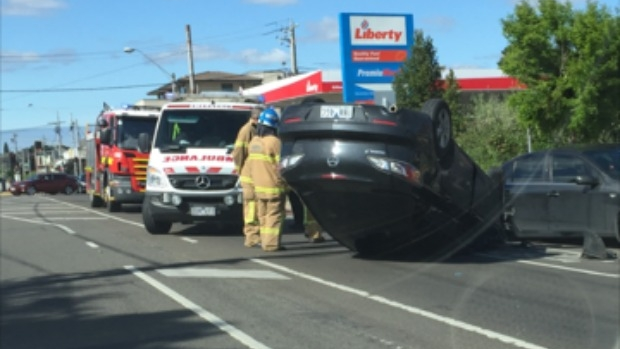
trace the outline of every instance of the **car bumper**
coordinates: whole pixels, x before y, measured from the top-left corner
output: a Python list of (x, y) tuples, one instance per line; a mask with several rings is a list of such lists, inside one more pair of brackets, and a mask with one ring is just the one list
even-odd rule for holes
[(23, 190), (22, 192), (21, 188), (15, 187), (10, 187), (9, 190), (10, 193), (14, 195), (19, 195), (23, 194)]
[(115, 194), (113, 198), (114, 198), (113, 201), (119, 203), (135, 204), (139, 204), (143, 202), (145, 197), (145, 196), (144, 192), (133, 192), (129, 193)]
[[(228, 205), (223, 202), (223, 198), (219, 197), (215, 198), (197, 197), (185, 197), (181, 196), (183, 202), (177, 206), (166, 200), (162, 193), (146, 193), (144, 199), (143, 205), (148, 205), (151, 214), (160, 221), (189, 223), (200, 222), (211, 222), (242, 224), (242, 204), (235, 199), (233, 205)], [(198, 207), (202, 208), (201, 210), (191, 209)]]

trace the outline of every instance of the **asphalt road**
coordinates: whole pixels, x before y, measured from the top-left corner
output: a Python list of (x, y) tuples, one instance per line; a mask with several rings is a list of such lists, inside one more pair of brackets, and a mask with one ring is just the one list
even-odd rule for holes
[(287, 233), (282, 237), (287, 250), (273, 253), (243, 247), (241, 232), (222, 231), (213, 226), (174, 225), (170, 235), (152, 236), (142, 227), (139, 207), (130, 207), (123, 212), (111, 214), (101, 209), (90, 209), (86, 195), (0, 197), (0, 279), (1, 283), (0, 348), (166, 348), (420, 348), (424, 349), (503, 348), (620, 349), (620, 265), (618, 260), (589, 260), (580, 258), (580, 245), (537, 244), (527, 247), (511, 245), (496, 250), (458, 255), (438, 263), (411, 259), (389, 260), (364, 260), (330, 240), (323, 244), (311, 244), (299, 233)]

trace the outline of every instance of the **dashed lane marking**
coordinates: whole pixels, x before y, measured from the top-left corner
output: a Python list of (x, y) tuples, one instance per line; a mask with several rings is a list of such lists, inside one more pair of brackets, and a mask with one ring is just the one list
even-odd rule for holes
[(281, 274), (269, 270), (251, 269), (227, 269), (205, 268), (173, 268), (169, 269), (157, 269), (157, 272), (168, 277), (191, 278), (222, 278), (237, 279), (241, 278), (248, 279), (260, 279), (283, 280), (290, 280), (290, 278)]
[(159, 291), (189, 310), (193, 311), (195, 313), (200, 317), (217, 327), (222, 331), (227, 333), (233, 338), (247, 347), (255, 349), (269, 349), (270, 347), (258, 341), (232, 325), (228, 323), (221, 318), (201, 307), (162, 283), (139, 270), (133, 266), (125, 266), (124, 268), (128, 270), (136, 276)]

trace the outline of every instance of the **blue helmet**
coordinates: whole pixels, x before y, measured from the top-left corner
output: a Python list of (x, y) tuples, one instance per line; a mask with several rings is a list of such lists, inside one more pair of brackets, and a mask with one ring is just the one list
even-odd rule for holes
[(278, 114), (274, 109), (270, 108), (268, 108), (261, 112), (258, 119), (258, 123), (271, 128), (277, 129), (279, 125), (280, 119), (279, 115)]

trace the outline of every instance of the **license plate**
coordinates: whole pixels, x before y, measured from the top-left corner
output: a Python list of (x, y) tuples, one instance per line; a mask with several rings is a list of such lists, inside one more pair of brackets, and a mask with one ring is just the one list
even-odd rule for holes
[(351, 119), (353, 116), (353, 106), (349, 105), (344, 106), (321, 106), (320, 113), (320, 118), (337, 119)]
[(192, 216), (214, 216), (216, 215), (216, 211), (215, 207), (209, 206), (191, 206), (190, 211)]

